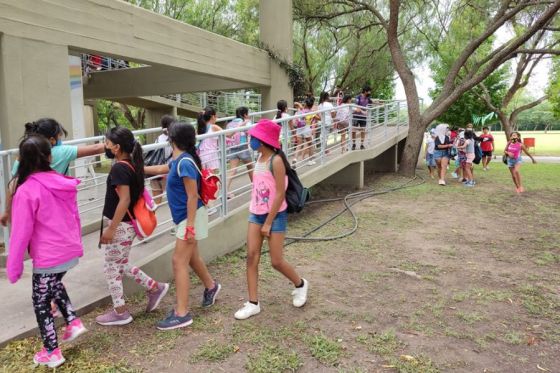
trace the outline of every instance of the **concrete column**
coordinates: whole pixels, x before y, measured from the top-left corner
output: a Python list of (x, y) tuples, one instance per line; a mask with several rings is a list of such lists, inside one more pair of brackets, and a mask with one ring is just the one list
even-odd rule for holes
[(398, 144), (395, 144), (375, 158), (370, 160), (366, 161), (365, 168), (367, 173), (370, 174), (376, 172), (397, 172), (397, 166), (398, 148), (399, 148)]
[(328, 185), (344, 186), (348, 186), (353, 187), (357, 189), (362, 189), (364, 186), (364, 162), (352, 163), (340, 171), (326, 179), (324, 183)]
[[(292, 51), (293, 32), (292, 0), (260, 0), (260, 17), (259, 21), (260, 29), (260, 42), (272, 50), (279, 56), (288, 62), (292, 63), (293, 49)], [(275, 108), (278, 100), (282, 99), (286, 100), (290, 105), (293, 101), (293, 91), (289, 84), (289, 78), (286, 72), (274, 61), (270, 60), (271, 78), (271, 87), (262, 89), (262, 106), (263, 110)]]
[[(146, 110), (145, 125), (146, 128), (151, 128), (160, 127), (161, 123), (161, 118), (165, 115), (171, 115), (177, 117), (177, 107), (170, 107), (169, 110), (158, 110), (148, 109)], [(150, 134), (146, 136), (147, 143), (149, 144), (154, 142), (159, 135), (159, 133), (155, 134)]]
[(72, 138), (72, 120), (70, 90), (70, 80), (68, 50), (67, 46), (51, 44), (4, 34), (0, 34), (0, 136), (2, 149), (16, 148), (23, 133), (25, 123), (43, 117), (52, 117), (61, 123), (69, 132), (69, 138)]

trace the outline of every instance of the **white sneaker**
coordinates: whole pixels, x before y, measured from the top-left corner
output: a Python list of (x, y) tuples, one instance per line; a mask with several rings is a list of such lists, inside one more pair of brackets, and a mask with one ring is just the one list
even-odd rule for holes
[(237, 311), (234, 315), (235, 319), (242, 320), (247, 319), (252, 316), (259, 314), (261, 312), (260, 303), (256, 305), (250, 302), (246, 302), (242, 308)]
[(444, 180), (440, 179), (438, 182), (439, 185), (445, 186), (446, 184)]
[(452, 177), (456, 179), (457, 177), (458, 179), (458, 174), (454, 172), (452, 173)]
[(308, 161), (307, 165), (312, 166), (316, 164), (317, 163), (313, 160), (309, 160), (311, 161)]
[(296, 288), (292, 291), (293, 299), (293, 305), (298, 308), (304, 306), (307, 300), (307, 294), (309, 286), (308, 281), (302, 278), (304, 285), (300, 288)]

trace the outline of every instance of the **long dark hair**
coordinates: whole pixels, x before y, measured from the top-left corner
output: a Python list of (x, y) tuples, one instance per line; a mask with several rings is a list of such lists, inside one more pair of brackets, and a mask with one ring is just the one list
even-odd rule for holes
[(291, 165), (290, 165), (286, 155), (282, 149), (278, 149), (271, 146), (261, 141), (261, 146), (264, 146), (275, 153), (274, 154), (280, 156), (284, 164), (285, 169), (286, 171), (291, 168)]
[(285, 100), (279, 100), (277, 103), (277, 108), (278, 110), (275, 119), (279, 119), (282, 117), (282, 113), (286, 112), (287, 108), (287, 101)]
[(210, 106), (207, 106), (204, 110), (204, 111), (199, 114), (197, 118), (197, 133), (200, 135), (205, 134), (207, 131), (207, 123), (211, 118), (212, 116), (216, 115), (216, 112), (214, 108)]
[(135, 170), (136, 181), (140, 187), (144, 185), (144, 164), (142, 146), (134, 137), (132, 133), (128, 128), (122, 127), (112, 127), (106, 134), (106, 138), (116, 145), (118, 144), (122, 152), (130, 155), (131, 162)]
[(164, 129), (168, 129), (168, 128), (175, 120), (175, 118), (171, 115), (165, 115), (161, 117), (160, 123), (162, 128)]
[(25, 124), (25, 128), (24, 137), (35, 135), (39, 135), (43, 136), (47, 139), (53, 138), (57, 139), (58, 135), (63, 135), (67, 137), (68, 133), (65, 129), (60, 123), (55, 120), (51, 118), (42, 118), (33, 122), (29, 122)]
[(304, 107), (310, 109), (313, 107), (315, 100), (313, 97), (307, 97), (304, 102)]
[(250, 110), (246, 107), (242, 106), (237, 108), (235, 113), (236, 117), (237, 118), (241, 119), (245, 119), (245, 115), (248, 115), (249, 111)]
[(47, 171), (51, 171), (50, 162), (49, 158), (51, 154), (51, 145), (44, 136), (34, 135), (30, 135), (22, 140), (19, 146), (19, 166), (13, 180), (17, 180), (16, 189), (24, 183), (30, 175), (36, 172)]
[(323, 91), (320, 95), (319, 102), (320, 104), (330, 99), (330, 96), (328, 92)]
[(202, 166), (201, 161), (196, 151), (196, 132), (194, 126), (191, 125), (184, 122), (175, 122), (169, 127), (168, 134), (170, 143), (171, 141), (179, 149), (189, 154), (194, 160), (200, 170), (202, 170)]

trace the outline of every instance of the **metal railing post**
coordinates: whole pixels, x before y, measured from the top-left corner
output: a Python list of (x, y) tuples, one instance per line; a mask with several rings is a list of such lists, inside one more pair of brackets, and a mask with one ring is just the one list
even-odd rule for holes
[(347, 139), (348, 137), (347, 144), (347, 150), (350, 151), (352, 150), (352, 145), (353, 147), (354, 140), (352, 137), (354, 133), (354, 110), (353, 112), (354, 106), (350, 104), (349, 109), (350, 107), (350, 112), (348, 130)]
[(320, 143), (320, 156), (321, 164), (324, 164), (325, 160), (326, 147), (327, 143), (326, 138), (327, 131), (325, 119), (325, 112), (321, 112), (323, 113), (320, 113), (321, 122)]
[[(4, 155), (0, 159), (0, 176), (1, 180), (0, 191), (0, 202), (1, 214), (6, 210), (6, 192), (8, 185), (9, 181), (9, 177), (6, 177), (6, 175), (10, 175), (10, 171), (8, 166), (9, 162), (4, 162)], [(2, 228), (4, 242), (4, 246), (5, 250), (4, 254), (6, 257), (9, 253), (9, 239), (10, 231), (8, 226)], [(6, 157), (10, 157), (7, 154)]]
[(219, 134), (219, 149), (221, 149), (220, 154), (220, 160), (221, 194), (221, 202), (222, 206), (221, 211), (221, 216), (224, 217), (228, 215), (227, 194), (228, 194), (227, 187), (228, 180), (227, 179), (227, 149), (226, 136), (223, 134)]
[(285, 121), (281, 122), (282, 128), (282, 146), (284, 151), (286, 155), (286, 157), (290, 157), (289, 150), (290, 135), (289, 124), (289, 120), (283, 120)]
[(366, 110), (366, 135), (367, 139), (366, 144), (371, 147), (372, 143), (371, 142), (373, 135), (372, 131), (373, 131), (372, 127), (371, 118), (371, 112), (372, 108), (368, 106)]

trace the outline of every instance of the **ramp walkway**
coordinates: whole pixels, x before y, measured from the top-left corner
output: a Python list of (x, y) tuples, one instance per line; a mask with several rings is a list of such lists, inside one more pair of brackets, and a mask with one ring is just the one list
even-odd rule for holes
[[(297, 160), (296, 168), (304, 184), (308, 187), (321, 183), (359, 188), (363, 187), (365, 173), (377, 171), (396, 171), (408, 130), (405, 103), (398, 101), (389, 101), (363, 109), (367, 110), (365, 149), (352, 151), (350, 142), (341, 143), (341, 135), (349, 136), (354, 126), (344, 127), (335, 120), (324, 120), (331, 113), (325, 110), (313, 112), (322, 119), (317, 125), (317, 133), (311, 145), (315, 150), (314, 160)], [(105, 189), (105, 175), (85, 173), (94, 161), (78, 160), (74, 170), (83, 180), (79, 196), (80, 212), (83, 224), (84, 257), (80, 259), (80, 264), (66, 275), (65, 283), (74, 304), (80, 314), (86, 313), (98, 306), (110, 302), (103, 273), (103, 252), (98, 247), (100, 217)], [(219, 200), (211, 207), (214, 212), (210, 217), (210, 238), (200, 242), (200, 249), (204, 259), (208, 261), (237, 249), (245, 243), (249, 200), (251, 187), (245, 166), (240, 167), (229, 191), (222, 188)], [(31, 303), (31, 264), (28, 260), (21, 280), (15, 284), (9, 284), (5, 277), (4, 269), (0, 269), (0, 289), (7, 300), (0, 305), (0, 346), (14, 339), (34, 334), (36, 330), (36, 322)], [(162, 205), (157, 212), (159, 224), (155, 234), (149, 239), (142, 242), (135, 242), (130, 260), (159, 281), (172, 280), (171, 256), (175, 240), (169, 233), (171, 223), (168, 208)], [(239, 129), (222, 131), (211, 135), (201, 135), (200, 139), (217, 137), (221, 149), (216, 155), (221, 165), (219, 172), (223, 185), (227, 185), (230, 170), (227, 164), (227, 137), (235, 132), (247, 130), (250, 126)], [(293, 139), (292, 123), (305, 115), (297, 115), (277, 121), (282, 127), (282, 143), (290, 160), (294, 158), (296, 148)], [(4, 170), (10, 166), (16, 151), (0, 151), (0, 160)], [(128, 294), (140, 291), (139, 287), (127, 280), (124, 288)], [(250, 114), (256, 119), (262, 116), (271, 117), (276, 110)], [(101, 141), (101, 137), (70, 141), (70, 143), (82, 143)], [(160, 143), (144, 146), (145, 151), (161, 147)], [(137, 135), (154, 132), (159, 129), (136, 131)], [(345, 105), (335, 109), (348, 108), (354, 110), (356, 105)], [(227, 122), (230, 118), (222, 118), (220, 122)], [(234, 193), (233, 198), (228, 199), (228, 193)], [(4, 190), (0, 200), (5, 201)], [(4, 238), (10, 233), (4, 229)]]

